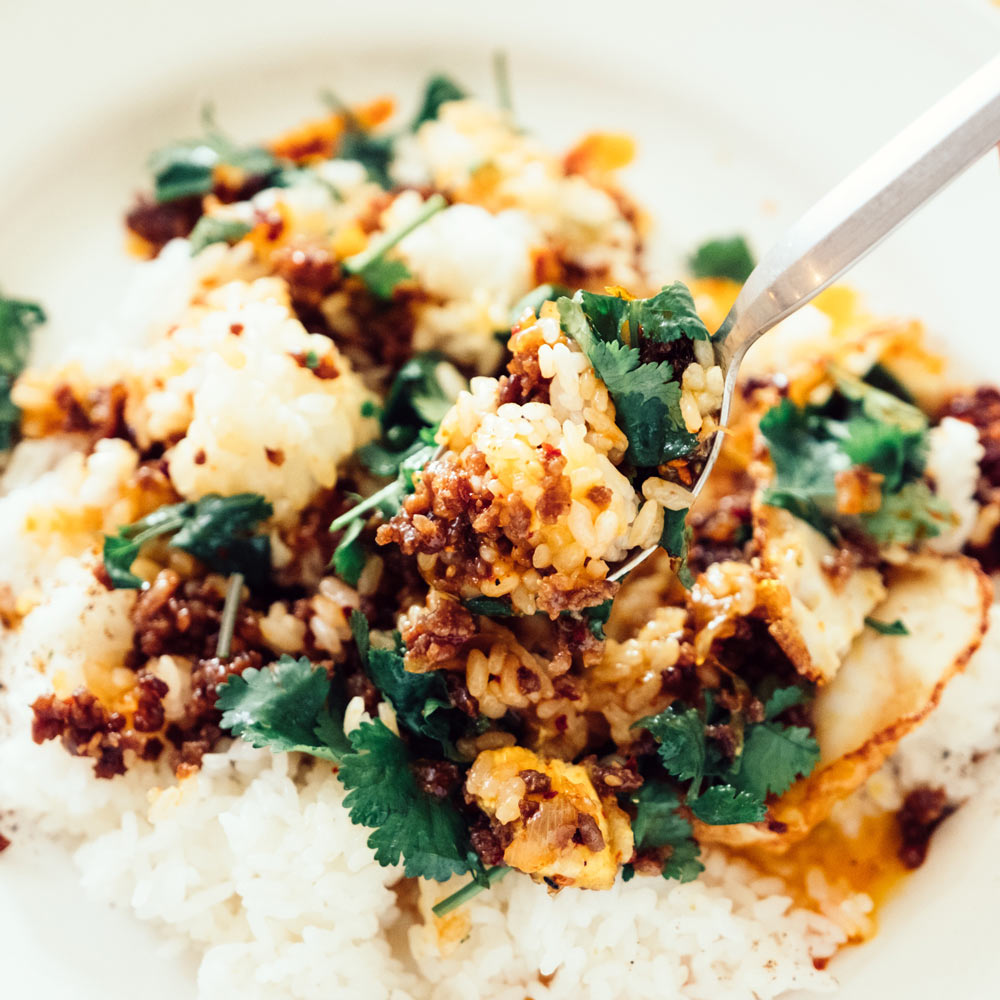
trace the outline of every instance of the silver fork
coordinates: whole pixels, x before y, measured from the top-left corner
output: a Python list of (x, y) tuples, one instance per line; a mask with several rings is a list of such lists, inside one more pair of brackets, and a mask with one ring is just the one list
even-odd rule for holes
[[(1000, 141), (1000, 55), (924, 113), (812, 207), (761, 260), (744, 285), (734, 305), (713, 338), (716, 359), (726, 377), (719, 421), (720, 428), (727, 426), (739, 368), (749, 348), (757, 339), (834, 282), (942, 189)], [(720, 452), (723, 432), (716, 436), (692, 493), (701, 491)], [(656, 551), (655, 547), (640, 551), (614, 568), (608, 578), (618, 580)]]

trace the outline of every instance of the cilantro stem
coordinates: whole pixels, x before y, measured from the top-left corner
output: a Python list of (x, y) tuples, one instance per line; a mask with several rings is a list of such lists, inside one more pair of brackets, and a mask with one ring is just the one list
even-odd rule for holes
[(389, 231), (373, 241), (367, 249), (346, 259), (342, 263), (343, 270), (349, 274), (359, 274), (395, 246), (410, 233), (447, 206), (447, 200), (437, 192), (427, 200), (418, 214), (409, 222), (395, 230)]
[(240, 602), (241, 591), (244, 583), (244, 577), (242, 573), (235, 571), (230, 578), (228, 586), (220, 624), (220, 630), (217, 642), (216, 655), (219, 659), (227, 659), (230, 655), (232, 640), (235, 628), (236, 617)]
[(493, 70), (497, 94), (498, 105), (503, 111), (513, 112), (513, 106), (510, 82), (507, 53), (503, 50), (496, 50), (493, 55)]
[(397, 479), (387, 485), (336, 518), (330, 525), (330, 531), (335, 532), (343, 529), (360, 514), (365, 513), (377, 507), (386, 500), (390, 499), (395, 500), (404, 493), (404, 484)]
[[(432, 907), (432, 911), (436, 917), (440, 918), (463, 905), (479, 893), (483, 891), (488, 887), (474, 880)], [(513, 869), (507, 866), (496, 866), (485, 872), (490, 888)]]

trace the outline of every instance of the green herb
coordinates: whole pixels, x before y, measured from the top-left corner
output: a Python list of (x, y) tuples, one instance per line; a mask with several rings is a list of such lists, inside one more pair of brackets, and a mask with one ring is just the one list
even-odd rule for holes
[(445, 881), (452, 876), (470, 871), (487, 883), (486, 874), (469, 841), (465, 824), (457, 810), (450, 802), (436, 800), (419, 788), (412, 767), (413, 761), (403, 741), (378, 720), (373, 723), (362, 723), (351, 735), (352, 753), (343, 756), (338, 774), (349, 792), (345, 800), (352, 822), (374, 829), (367, 842), (380, 865), (398, 865), (402, 858), (405, 876)]
[(314, 350), (310, 350), (306, 353), (305, 360), (306, 365), (310, 370), (314, 370), (319, 366), (320, 360), (318, 353)]
[(608, 622), (613, 606), (613, 599), (609, 599), (600, 604), (584, 609), (582, 613), (592, 634), (599, 640), (604, 641), (606, 637), (604, 627)]
[(864, 619), (865, 625), (882, 635), (889, 636), (905, 636), (910, 635), (909, 630), (900, 618), (888, 623), (869, 616)]
[(192, 554), (214, 571), (225, 574), (242, 573), (250, 582), (259, 584), (267, 579), (270, 569), (270, 542), (267, 536), (253, 533), (259, 524), (274, 514), (271, 504), (258, 494), (247, 493), (224, 497), (211, 493), (197, 501), (165, 505), (133, 524), (118, 528), (117, 536), (105, 536), (103, 552), (104, 566), (115, 588), (140, 588), (143, 580), (131, 573), (130, 568), (144, 543), (163, 535), (172, 534), (171, 545)]
[[(540, 312), (543, 304), (550, 301), (557, 301), (572, 294), (570, 289), (563, 285), (547, 283), (537, 286), (521, 298), (512, 308), (509, 314), (509, 320), (511, 327), (518, 322), (528, 309), (537, 316)], [(502, 336), (509, 337), (509, 331), (505, 331)]]
[(725, 758), (706, 732), (706, 723), (715, 710), (713, 698), (708, 699), (704, 715), (693, 707), (679, 708), (672, 705), (657, 715), (640, 720), (634, 726), (647, 729), (658, 741), (658, 757), (669, 775), (680, 781), (691, 781), (686, 798), (693, 813), (704, 822), (714, 824), (757, 822), (766, 816), (765, 798), (770, 794), (781, 795), (798, 777), (810, 775), (819, 759), (819, 747), (808, 729), (774, 722), (776, 716), (804, 700), (806, 693), (795, 687), (775, 690), (765, 703), (765, 720), (748, 725), (743, 718), (732, 713), (729, 721), (733, 729), (743, 737), (732, 760)]
[(10, 397), (12, 386), (27, 364), (33, 330), (46, 321), (45, 313), (37, 303), (8, 298), (0, 294), (0, 454), (13, 445), (20, 423), (20, 412)]
[(442, 105), (447, 102), (465, 99), (467, 95), (454, 81), (442, 74), (437, 74), (428, 79), (420, 107), (411, 124), (410, 131), (415, 132), (425, 122), (437, 119)]
[(348, 523), (334, 552), (332, 562), (335, 573), (344, 581), (352, 587), (356, 587), (367, 560), (365, 550), (360, 537), (364, 528), (365, 521), (359, 518)]
[(715, 277), (726, 278), (741, 284), (745, 282), (757, 264), (744, 236), (737, 235), (730, 237), (710, 240), (700, 245), (689, 258), (688, 262), (692, 275), (698, 278), (708, 278)]
[(687, 561), (688, 553), (692, 536), (692, 531), (685, 521), (690, 509), (685, 508), (678, 510), (664, 509), (664, 525), (659, 544), (674, 560), (675, 571), (681, 583), (689, 591), (695, 582)]
[(393, 634), (393, 648), (371, 646), (368, 622), (360, 611), (355, 610), (351, 613), (350, 624), (362, 662), (375, 685), (393, 707), (399, 724), (414, 735), (425, 737), (440, 743), (449, 757), (456, 756), (452, 737), (466, 728), (466, 717), (454, 707), (449, 699), (446, 686), (440, 672), (417, 673), (406, 670), (403, 655), (405, 651), (398, 632)]
[(637, 810), (632, 826), (636, 850), (670, 847), (670, 853), (663, 869), (663, 876), (685, 882), (693, 880), (705, 867), (697, 860), (701, 850), (693, 838), (691, 823), (680, 811), (681, 802), (677, 792), (666, 783), (652, 778), (646, 778), (642, 786), (628, 799)]
[(493, 71), (497, 95), (497, 103), (502, 110), (513, 113), (513, 105), (507, 53), (501, 49), (493, 53)]
[(256, 178), (269, 179), (280, 170), (281, 164), (267, 150), (256, 146), (240, 147), (218, 129), (209, 108), (202, 115), (207, 134), (201, 139), (179, 141), (156, 152), (150, 157), (149, 166), (154, 178), (154, 192), (157, 202), (164, 203), (191, 196), (207, 194), (213, 190), (215, 169), (221, 165), (237, 169), (249, 179)]
[(345, 273), (358, 276), (374, 296), (383, 299), (391, 298), (397, 286), (413, 276), (402, 261), (386, 258), (386, 254), (410, 233), (447, 206), (447, 202), (443, 195), (436, 193), (427, 199), (420, 211), (412, 220), (395, 230), (385, 233), (373, 240), (365, 250), (343, 261), (342, 266)]
[(516, 614), (509, 600), (505, 598), (494, 598), (481, 596), (464, 599), (463, 603), (468, 610), (475, 614), (493, 618), (498, 617), (512, 617)]
[(220, 621), (220, 626), (216, 649), (216, 656), (220, 659), (227, 659), (230, 655), (232, 639), (234, 634), (237, 614), (239, 606), (244, 579), (243, 574), (237, 572), (232, 575), (228, 583), (226, 596)]
[(628, 458), (635, 467), (654, 467), (690, 454), (697, 445), (697, 437), (687, 431), (680, 409), (681, 385), (668, 361), (640, 363), (640, 345), (645, 341), (662, 345), (683, 338), (694, 340), (708, 339), (708, 331), (697, 315), (689, 291), (679, 282), (666, 286), (652, 299), (629, 300), (579, 291), (572, 299), (561, 298), (558, 303), (563, 330), (581, 346), (615, 403), (618, 421), (629, 440)]
[(304, 657), (297, 659), (284, 655), (270, 668), (245, 670), (242, 674), (231, 674), (220, 687), (216, 706), (223, 714), (220, 726), (258, 748), (270, 748), (274, 753), (296, 751), (336, 762), (351, 752), (351, 745), (343, 730), (343, 706), (332, 704), (330, 679), (325, 668), (313, 664)]
[(196, 224), (189, 237), (192, 256), (199, 253), (211, 244), (222, 242), (232, 244), (238, 242), (252, 230), (252, 226), (240, 220), (222, 218), (215, 216), (203, 215)]
[(464, 904), (486, 889), (491, 887), (506, 876), (512, 869), (506, 866), (496, 866), (486, 870), (485, 875), (486, 884), (484, 886), (482, 878), (474, 879), (461, 888), (432, 907), (432, 911), (436, 917), (441, 918)]
[(709, 825), (724, 825), (760, 822), (766, 817), (767, 810), (763, 802), (748, 791), (741, 791), (728, 784), (720, 784), (708, 788), (689, 805), (696, 818)]
[[(787, 399), (764, 415), (759, 426), (767, 441), (776, 474), (774, 484), (765, 492), (765, 502), (786, 509), (834, 541), (844, 532), (864, 533), (879, 544), (898, 543), (907, 544), (937, 535), (947, 523), (950, 508), (932, 492), (923, 478), (928, 447), (927, 420), (920, 410), (892, 394), (842, 372), (835, 372), (837, 388), (827, 403), (800, 408)], [(856, 466), (864, 466), (881, 476), (881, 504), (877, 512), (854, 515), (841, 515), (836, 508), (836, 476)]]

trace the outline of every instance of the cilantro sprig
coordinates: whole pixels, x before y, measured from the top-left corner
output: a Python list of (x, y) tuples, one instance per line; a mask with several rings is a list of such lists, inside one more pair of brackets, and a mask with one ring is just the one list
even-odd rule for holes
[(401, 260), (386, 257), (387, 253), (413, 231), (447, 206), (447, 200), (439, 193), (435, 193), (426, 200), (420, 210), (409, 222), (385, 233), (373, 240), (365, 250), (343, 261), (342, 268), (346, 274), (358, 276), (374, 296), (381, 299), (390, 299), (398, 285), (412, 277), (411, 272)]
[[(948, 523), (951, 508), (933, 492), (923, 478), (928, 450), (928, 420), (918, 408), (893, 394), (840, 371), (835, 371), (836, 389), (825, 404), (800, 407), (787, 398), (765, 414), (760, 423), (775, 469), (775, 479), (764, 495), (764, 502), (790, 511), (835, 542), (844, 533), (864, 534), (879, 544), (910, 544), (938, 535)], [(856, 467), (864, 467), (879, 478), (880, 500), (878, 510), (845, 515), (837, 509), (837, 476)]]
[(188, 238), (190, 242), (192, 256), (199, 254), (208, 246), (215, 243), (225, 243), (232, 244), (237, 242), (250, 233), (253, 227), (249, 224), (240, 220), (222, 218), (215, 216), (203, 215), (198, 221)]
[(688, 259), (688, 264), (693, 276), (699, 278), (722, 277), (741, 284), (745, 282), (756, 265), (755, 258), (745, 238), (739, 234), (730, 237), (711, 239), (700, 245)]
[[(344, 732), (344, 700), (325, 669), (304, 659), (284, 656), (272, 667), (230, 676), (220, 688), (217, 706), (223, 713), (221, 726), (256, 747), (266, 747), (275, 752), (301, 752), (339, 764), (338, 774), (348, 792), (344, 802), (353, 823), (371, 828), (368, 844), (380, 865), (403, 864), (406, 876), (445, 881), (453, 875), (471, 872), (477, 881), (488, 886), (489, 879), (471, 845), (465, 823), (452, 801), (437, 799), (420, 788), (414, 770), (415, 760), (407, 744), (380, 720), (363, 723), (348, 736)], [(369, 660), (375, 651), (368, 649), (365, 655)]]
[(629, 796), (629, 800), (636, 811), (632, 826), (636, 849), (641, 851), (666, 847), (670, 849), (662, 873), (664, 878), (688, 882), (696, 878), (705, 868), (698, 860), (700, 849), (693, 836), (691, 823), (681, 811), (681, 801), (677, 791), (666, 782), (652, 777), (647, 777), (640, 788)]
[(131, 572), (131, 566), (145, 543), (163, 535), (172, 535), (170, 545), (189, 553), (203, 562), (213, 571), (225, 574), (242, 573), (250, 582), (259, 584), (267, 579), (270, 569), (270, 541), (266, 535), (256, 533), (257, 526), (273, 514), (273, 506), (258, 494), (246, 493), (226, 497), (210, 493), (196, 502), (184, 502), (162, 506), (137, 522), (120, 527), (115, 536), (105, 536), (103, 554), (105, 568), (114, 588), (137, 589), (144, 582)]
[(20, 412), (9, 396), (15, 379), (26, 367), (30, 350), (32, 331), (47, 320), (44, 311), (37, 303), (5, 297), (0, 293), (0, 454), (9, 449), (14, 443), (20, 423)]
[(717, 825), (758, 822), (766, 818), (766, 797), (784, 793), (798, 777), (809, 776), (819, 759), (818, 744), (808, 728), (780, 723), (778, 716), (805, 698), (801, 688), (795, 686), (776, 690), (766, 701), (763, 721), (750, 723), (732, 713), (728, 722), (742, 738), (738, 741), (732, 759), (728, 757), (710, 735), (709, 724), (717, 725), (719, 709), (710, 702), (704, 712), (692, 707), (679, 708), (672, 705), (662, 712), (634, 723), (636, 728), (644, 728), (657, 740), (659, 761), (670, 776), (679, 781), (690, 783), (686, 795), (686, 803), (696, 817), (706, 824)]
[(240, 146), (220, 130), (215, 121), (211, 108), (206, 108), (202, 115), (205, 134), (200, 138), (175, 142), (153, 153), (148, 163), (154, 179), (154, 194), (157, 202), (162, 203), (211, 192), (214, 186), (216, 168), (225, 166), (237, 170), (247, 179), (260, 179), (266, 182), (278, 174), (282, 165), (269, 151), (259, 146)]
[(697, 446), (697, 437), (687, 431), (680, 409), (681, 375), (668, 360), (641, 362), (643, 344), (667, 345), (680, 340), (707, 340), (710, 334), (697, 314), (689, 291), (681, 282), (674, 282), (649, 299), (629, 299), (580, 291), (571, 299), (559, 299), (558, 306), (563, 330), (580, 345), (614, 400), (617, 420), (629, 440), (628, 459), (637, 468), (655, 467), (690, 454)]
[(889, 622), (883, 621), (867, 615), (864, 620), (865, 625), (881, 635), (890, 636), (906, 636), (911, 633), (903, 621), (899, 619)]

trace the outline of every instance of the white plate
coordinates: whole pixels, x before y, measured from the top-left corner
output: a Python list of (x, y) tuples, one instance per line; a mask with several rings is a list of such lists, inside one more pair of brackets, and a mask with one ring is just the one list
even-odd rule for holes
[[(21, 4), (2, 7), (0, 206), (0, 286), (42, 299), (54, 317), (40, 347), (43, 360), (82, 343), (120, 293), (126, 268), (119, 215), (143, 180), (142, 163), (150, 148), (196, 129), (198, 106), (211, 98), (224, 125), (239, 136), (258, 137), (314, 112), (318, 89), (329, 85), (353, 101), (382, 91), (410, 96), (428, 71), (443, 68), (485, 95), (490, 91), (489, 53), (498, 46), (509, 53), (516, 106), (521, 119), (560, 144), (591, 128), (625, 129), (640, 138), (641, 156), (628, 181), (660, 223), (655, 252), (667, 279), (684, 251), (704, 236), (744, 230), (761, 249), (833, 182), (1000, 47), (1000, 8), (990, 0), (846, 0), (824, 5), (793, 0), (563, 4), (507, 0), (501, 4), (377, 2), (178, 0), (154, 6), (127, 0)], [(929, 860), (884, 910), (878, 939), (837, 959), (843, 1000), (903, 995), (913, 1000), (951, 995), (991, 997), (1000, 965), (993, 932), (1000, 914), (1000, 794), (989, 794), (962, 810), (936, 837)], [(21, 842), (0, 857), (0, 996), (117, 1000), (139, 992), (148, 1000), (193, 996), (191, 958), (158, 955), (154, 935), (123, 914), (91, 905), (81, 895), (64, 855)], [(996, 288), (1000, 265), (1000, 184), (995, 156), (978, 165), (859, 268), (851, 278), (879, 309), (921, 316), (958, 357), (1000, 381)]]

